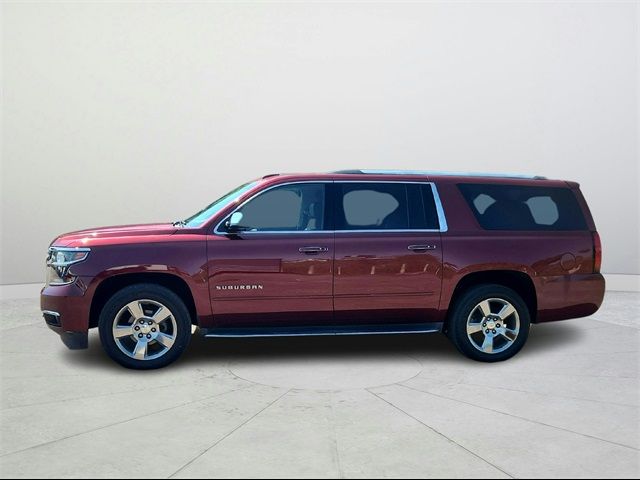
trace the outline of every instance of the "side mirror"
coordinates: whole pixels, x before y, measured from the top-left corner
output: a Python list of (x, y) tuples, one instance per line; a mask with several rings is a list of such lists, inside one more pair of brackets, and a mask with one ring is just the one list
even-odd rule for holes
[(236, 211), (230, 217), (225, 224), (227, 231), (232, 232), (236, 232), (246, 229), (239, 225), (242, 220), (243, 216), (242, 212)]

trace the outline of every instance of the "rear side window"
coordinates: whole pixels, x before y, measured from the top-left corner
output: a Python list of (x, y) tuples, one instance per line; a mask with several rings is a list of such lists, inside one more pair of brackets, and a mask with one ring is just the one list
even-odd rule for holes
[(336, 183), (337, 198), (336, 221), (336, 229), (344, 230), (435, 230), (439, 228), (436, 209), (431, 186), (422, 184), (384, 183), (350, 183)]
[(432, 185), (420, 185), (422, 195), (424, 216), (424, 228), (431, 230), (439, 230), (440, 227), (434, 194)]
[(569, 188), (484, 184), (458, 184), (459, 188), (475, 215), (482, 228), (489, 230), (536, 230), (557, 231), (586, 230), (587, 228), (583, 213), (573, 193)]

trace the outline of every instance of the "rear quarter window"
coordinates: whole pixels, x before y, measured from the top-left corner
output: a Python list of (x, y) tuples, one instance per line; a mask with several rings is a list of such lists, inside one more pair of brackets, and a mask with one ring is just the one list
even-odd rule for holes
[(587, 229), (585, 218), (573, 192), (568, 188), (486, 184), (459, 184), (458, 186), (482, 228), (488, 230), (521, 230), (566, 231)]

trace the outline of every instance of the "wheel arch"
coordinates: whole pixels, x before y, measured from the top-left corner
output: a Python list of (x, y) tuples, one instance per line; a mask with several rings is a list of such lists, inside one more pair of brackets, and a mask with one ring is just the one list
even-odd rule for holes
[(98, 326), (100, 312), (109, 298), (118, 291), (128, 286), (143, 283), (147, 283), (159, 285), (169, 289), (179, 296), (184, 303), (188, 310), (190, 315), (192, 324), (197, 326), (198, 318), (194, 297), (191, 290), (185, 280), (178, 276), (170, 273), (148, 272), (139, 272), (137, 273), (124, 273), (111, 276), (101, 281), (96, 288), (91, 303), (89, 319), (89, 328), (94, 328)]
[(537, 295), (535, 285), (532, 278), (528, 274), (521, 271), (513, 270), (488, 270), (486, 271), (478, 271), (469, 273), (460, 278), (454, 289), (447, 308), (448, 313), (445, 319), (444, 330), (447, 330), (450, 314), (459, 298), (469, 289), (476, 286), (486, 284), (497, 284), (511, 289), (520, 295), (527, 306), (530, 314), (531, 322), (535, 324), (537, 315)]

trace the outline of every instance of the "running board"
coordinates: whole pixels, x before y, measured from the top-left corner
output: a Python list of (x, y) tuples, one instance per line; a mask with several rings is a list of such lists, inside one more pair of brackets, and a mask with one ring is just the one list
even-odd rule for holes
[(210, 338), (271, 337), (323, 336), (360, 335), (380, 335), (403, 334), (417, 334), (441, 332), (442, 323), (428, 323), (426, 324), (405, 324), (385, 325), (339, 326), (304, 327), (236, 328), (223, 328), (201, 329), (203, 336)]

